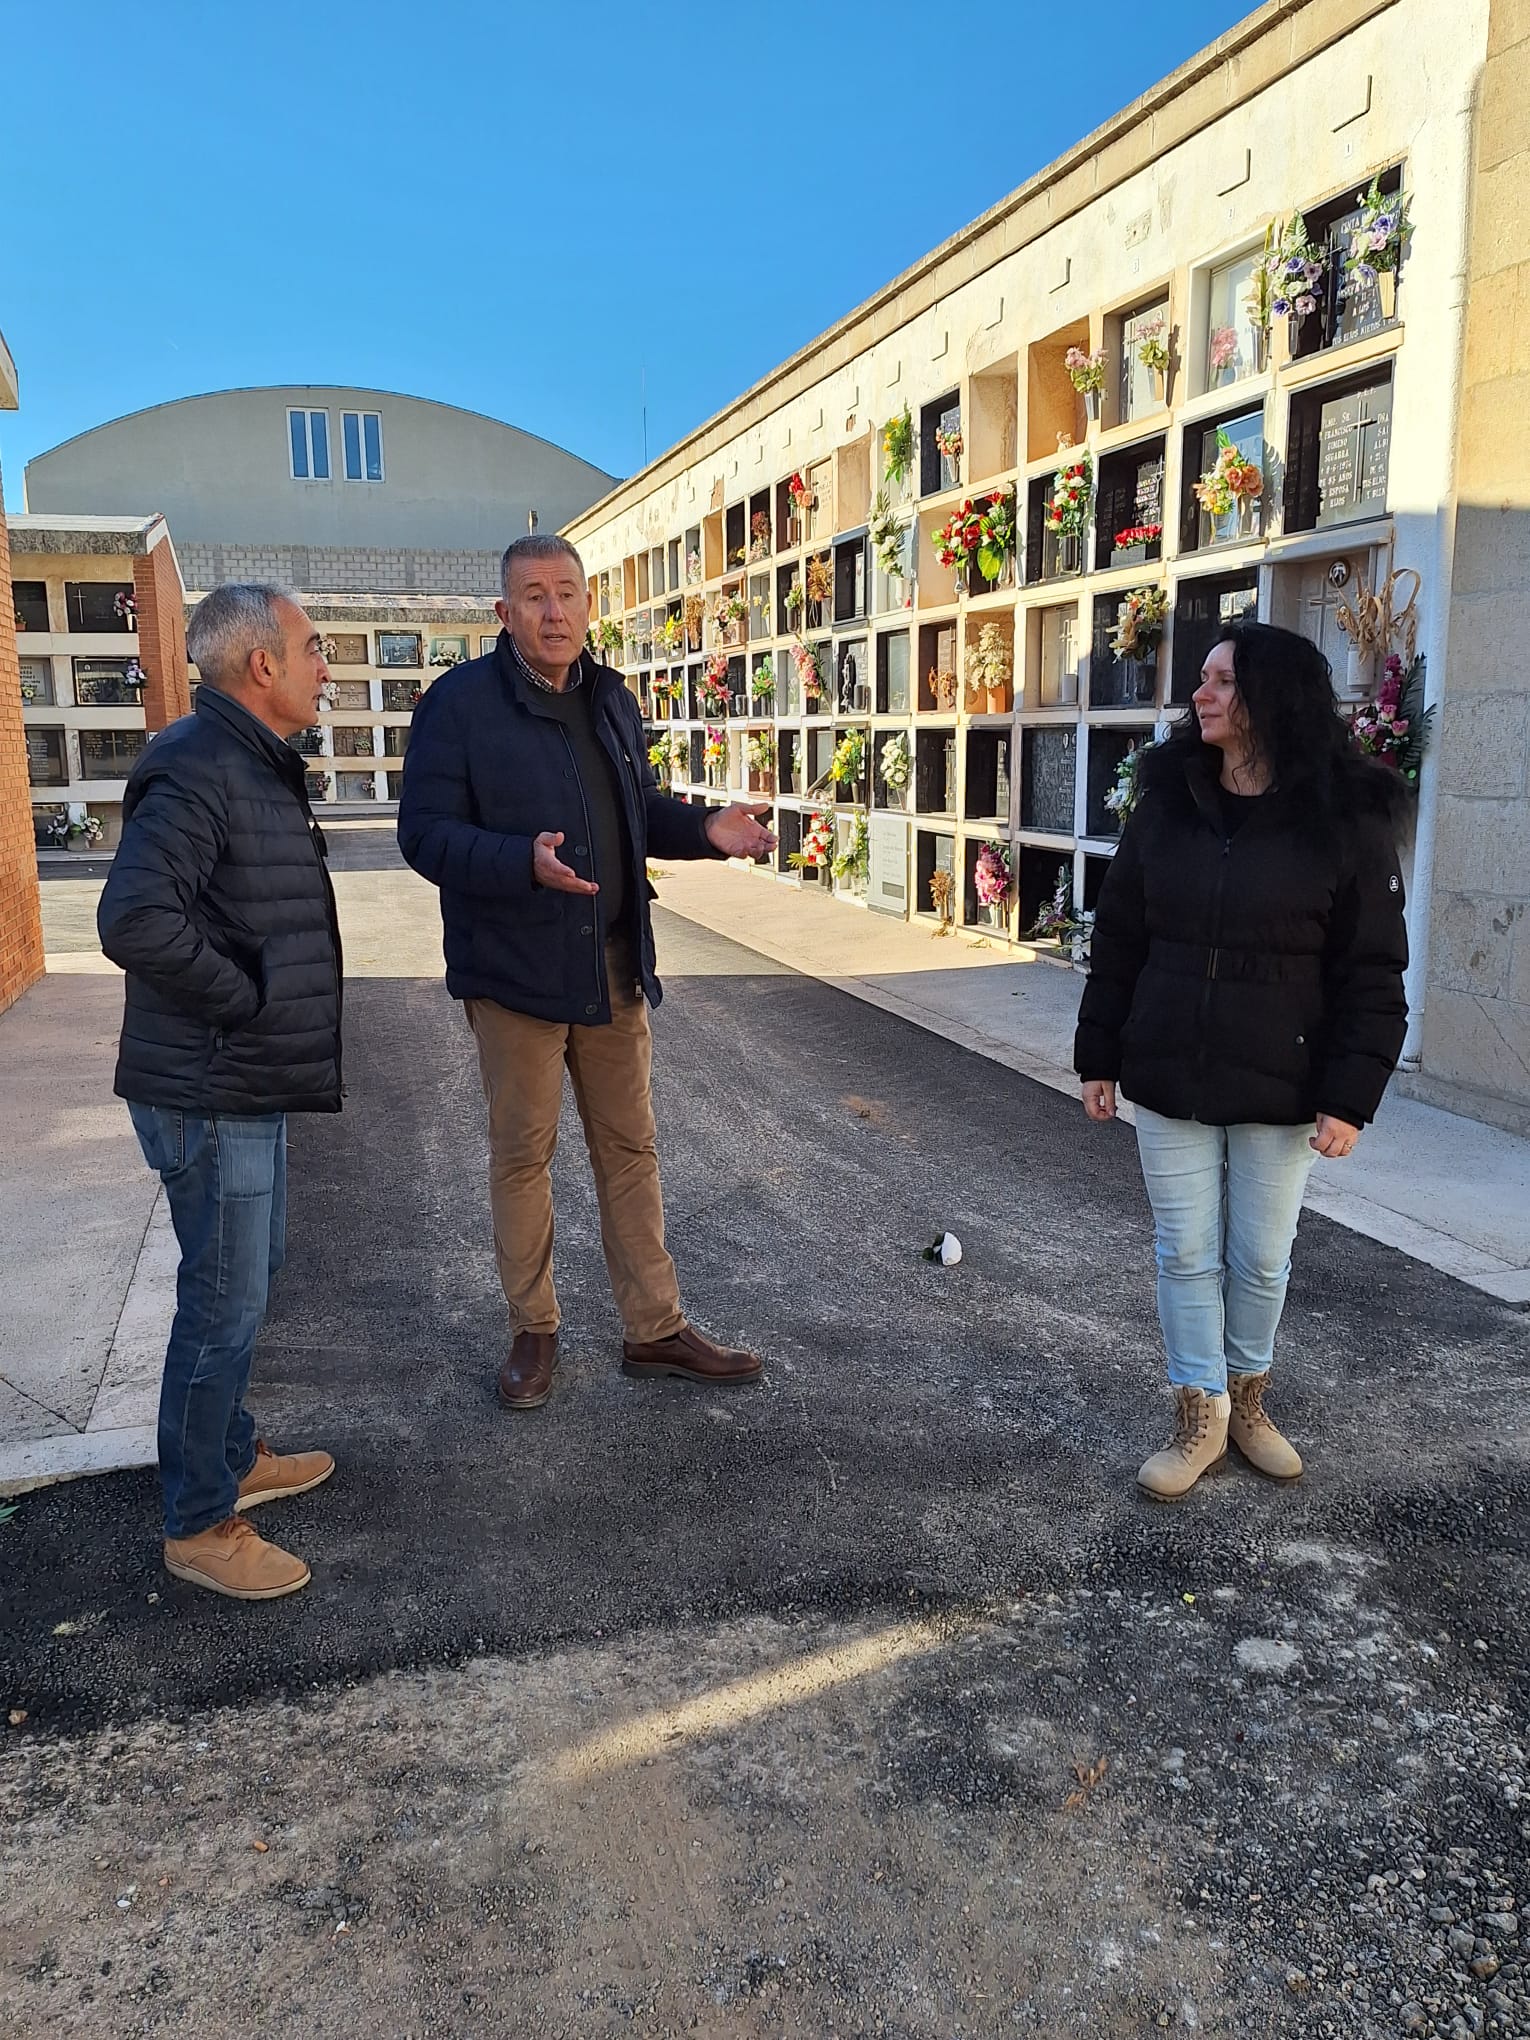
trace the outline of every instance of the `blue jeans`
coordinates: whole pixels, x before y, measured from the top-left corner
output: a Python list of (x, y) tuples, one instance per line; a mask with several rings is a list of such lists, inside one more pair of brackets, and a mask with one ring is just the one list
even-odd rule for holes
[(265, 1313), (269, 1284), (284, 1260), (286, 1215), (286, 1116), (204, 1116), (130, 1102), (130, 1112), (145, 1158), (163, 1179), (180, 1251), (176, 1308), (166, 1355), (159, 1410), (158, 1443), (166, 1538), (188, 1538), (232, 1516), (239, 1482), (255, 1462), (255, 1429), (244, 1403), (255, 1341)]
[(1158, 1306), (1171, 1383), (1217, 1393), (1226, 1390), (1228, 1373), (1263, 1373), (1269, 1369), (1290, 1275), (1290, 1258), (1307, 1179), (1316, 1156), (1308, 1143), (1314, 1127), (1247, 1124), (1222, 1127), (1163, 1117), (1137, 1106), (1136, 1121), (1140, 1159), (1155, 1220)]

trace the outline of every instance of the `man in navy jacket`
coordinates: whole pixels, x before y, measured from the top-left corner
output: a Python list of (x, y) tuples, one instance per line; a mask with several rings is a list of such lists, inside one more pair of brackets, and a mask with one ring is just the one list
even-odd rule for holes
[(580, 555), (564, 540), (546, 535), (517, 541), (505, 551), (497, 613), (505, 627), (492, 654), (456, 667), (430, 687), (414, 716), (397, 827), (404, 858), (440, 889), (448, 992), (462, 1001), (476, 1040), (489, 1121), (491, 1203), (499, 1274), (510, 1312), (512, 1343), (497, 1382), (502, 1406), (526, 1410), (551, 1394), (560, 1319), (552, 1275), (553, 1215), (551, 1178), (566, 1066), (574, 1089), (597, 1186), (606, 1263), (624, 1326), (623, 1371), (731, 1385), (759, 1377), (758, 1357), (714, 1345), (685, 1320), (665, 1238), (650, 1082), (651, 1038), (646, 1005), (659, 1003), (646, 858), (764, 857), (776, 840), (757, 818), (769, 805), (706, 810), (661, 794), (648, 767), (638, 706), (620, 677), (585, 651), (591, 603)]

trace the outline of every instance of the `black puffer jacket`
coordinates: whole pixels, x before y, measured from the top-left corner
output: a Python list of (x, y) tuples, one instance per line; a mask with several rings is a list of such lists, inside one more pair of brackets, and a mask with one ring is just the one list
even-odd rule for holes
[(1220, 753), (1158, 758), (1101, 890), (1074, 1049), (1079, 1078), (1118, 1080), (1127, 1098), (1161, 1115), (1211, 1124), (1304, 1124), (1321, 1112), (1358, 1126), (1373, 1118), (1404, 1041), (1407, 1008), (1401, 981), (1407, 958), (1401, 877), (1385, 800), (1365, 797), (1372, 774), (1354, 774), (1354, 806), (1339, 822), (1326, 818), (1317, 805), (1276, 790), (1264, 798), (1230, 839), (1224, 826), (1217, 782)]
[(133, 768), (125, 793), (123, 835), (97, 911), (102, 950), (127, 973), (126, 1004), (114, 1089), (131, 1101), (206, 1114), (248, 1115), (341, 1109), (341, 949), (323, 837), (308, 807), (302, 760), (294, 750), (231, 698), (203, 682), (192, 714), (155, 737)]
[(588, 874), (589, 817), (569, 739), (540, 694), (525, 684), (502, 631), (495, 653), (458, 665), (429, 688), (414, 715), (398, 817), (399, 844), (408, 864), (440, 889), (447, 990), (455, 999), (481, 998), (540, 1019), (584, 1025), (605, 1024), (611, 1014), (603, 937), (626, 933), (646, 997), (655, 1005), (660, 998), (645, 869), (646, 857), (697, 859), (716, 855), (704, 833), (708, 810), (661, 793), (648, 763), (639, 706), (619, 674), (584, 654), (581, 684), (590, 688), (594, 728), (613, 765), (633, 876), (623, 930), (605, 928), (596, 897), (540, 888), (532, 880), (533, 837), (548, 830), (565, 834), (560, 858)]

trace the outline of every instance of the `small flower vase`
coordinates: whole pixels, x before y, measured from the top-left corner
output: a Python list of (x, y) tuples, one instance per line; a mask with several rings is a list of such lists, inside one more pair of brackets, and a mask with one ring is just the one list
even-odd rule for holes
[[(1257, 324), (1250, 324), (1251, 355), (1254, 374), (1263, 374), (1268, 370), (1270, 358), (1270, 328)], [(1233, 378), (1234, 371), (1230, 363), (1226, 374), (1229, 380)]]
[(1351, 701), (1366, 701), (1372, 696), (1374, 673), (1374, 653), (1372, 649), (1362, 647), (1351, 641), (1348, 646), (1344, 687), (1345, 697)]
[(1011, 682), (1004, 682), (998, 686), (986, 688), (986, 712), (990, 714), (1006, 714), (1011, 712), (1012, 702)]
[(1275, 363), (1277, 367), (1284, 367), (1289, 365), (1293, 357), (1300, 324), (1293, 314), (1274, 320), (1271, 330), (1271, 336)]
[(1102, 391), (1098, 388), (1089, 388), (1084, 391), (1087, 418), (1092, 423), (1098, 423), (1101, 414)]
[(1376, 283), (1382, 319), (1389, 322), (1396, 318), (1397, 275), (1395, 271), (1385, 270), (1377, 272)]
[(1060, 574), (1070, 575), (1078, 572), (1080, 567), (1081, 543), (1079, 534), (1074, 532), (1062, 532), (1058, 539), (1058, 570)]
[(1150, 372), (1155, 400), (1160, 409), (1166, 402), (1166, 371), (1158, 368), (1152, 368)]
[(1240, 538), (1247, 538), (1254, 535), (1255, 518), (1257, 504), (1255, 498), (1247, 494), (1238, 496), (1236, 508), (1237, 534)]

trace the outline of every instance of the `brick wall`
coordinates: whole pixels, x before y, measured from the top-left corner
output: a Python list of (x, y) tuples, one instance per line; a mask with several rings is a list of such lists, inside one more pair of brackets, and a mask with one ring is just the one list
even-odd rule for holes
[(0, 517), (0, 1012), (43, 974), (43, 948), (34, 835), (32, 825), (9, 560), (9, 542), (4, 520)]
[(139, 657), (147, 675), (143, 696), (146, 729), (153, 733), (190, 711), (190, 702), (183, 593), (169, 543), (162, 541), (148, 553), (134, 558), (134, 581), (138, 612)]

